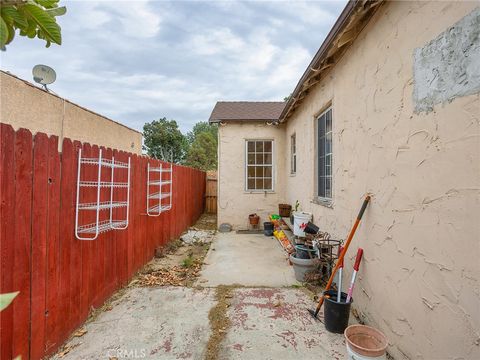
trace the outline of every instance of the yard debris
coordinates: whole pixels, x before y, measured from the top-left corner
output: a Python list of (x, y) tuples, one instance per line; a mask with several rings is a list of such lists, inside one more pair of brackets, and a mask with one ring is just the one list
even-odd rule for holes
[(163, 268), (144, 275), (140, 275), (139, 279), (140, 286), (169, 286), (187, 286), (187, 280), (191, 277), (197, 277), (201, 267), (201, 263), (196, 262), (189, 267), (181, 266), (173, 266), (169, 268)]
[(211, 230), (202, 230), (195, 228), (192, 227), (184, 234), (180, 237), (180, 239), (183, 243), (187, 244), (202, 243), (209, 243), (212, 241), (215, 234), (215, 231)]
[(65, 345), (60, 353), (58, 353), (57, 357), (61, 358), (68, 354), (69, 352), (81, 344), (82, 343), (74, 343), (76, 344), (71, 344)]
[(81, 337), (87, 333), (88, 332), (86, 328), (84, 327), (79, 329), (73, 334), (73, 337)]

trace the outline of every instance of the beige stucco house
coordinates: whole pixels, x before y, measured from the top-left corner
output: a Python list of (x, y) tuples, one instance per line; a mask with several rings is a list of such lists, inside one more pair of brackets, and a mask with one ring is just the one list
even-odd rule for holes
[(44, 90), (7, 72), (0, 71), (0, 121), (13, 126), (15, 130), (22, 128), (29, 129), (32, 133), (43, 132), (49, 135), (55, 135), (59, 137), (59, 147), (61, 147), (63, 137), (125, 151), (140, 154), (142, 150), (142, 133), (78, 105), (52, 93)]
[(372, 199), (348, 255), (347, 278), (357, 246), (364, 248), (364, 263), (359, 275), (354, 306), (363, 321), (381, 329), (390, 339), (389, 351), (397, 359), (480, 359), (480, 32), (480, 10), (478, 2), (398, 1), (351, 1), (346, 7), (296, 86), (289, 101), (276, 103), (220, 102), (216, 106), (209, 121), (219, 123), (219, 162), (218, 223), (231, 223), (236, 228), (246, 228), (248, 214), (256, 212), (266, 221), (268, 213), (277, 212), (279, 202), (294, 204), (297, 199), (303, 211), (311, 212), (317, 225), (337, 238), (346, 237), (365, 194), (372, 194)]

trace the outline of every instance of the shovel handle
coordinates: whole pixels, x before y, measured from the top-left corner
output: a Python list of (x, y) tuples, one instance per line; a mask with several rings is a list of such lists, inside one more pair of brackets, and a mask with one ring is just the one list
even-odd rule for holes
[[(325, 292), (329, 290), (332, 284), (335, 275), (340, 266), (340, 263), (342, 263), (346, 253), (355, 233), (358, 226), (368, 204), (371, 198), (368, 194), (365, 198), (359, 213), (355, 222), (350, 232), (344, 247), (341, 252), (336, 264), (331, 274), (328, 282), (325, 288)], [(324, 300), (324, 296), (321, 296), (318, 304), (315, 311), (315, 316), (317, 316), (323, 304)]]

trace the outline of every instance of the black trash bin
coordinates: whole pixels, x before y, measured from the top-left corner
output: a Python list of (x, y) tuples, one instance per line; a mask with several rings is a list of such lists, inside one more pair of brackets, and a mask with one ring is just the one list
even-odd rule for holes
[(274, 224), (271, 222), (264, 222), (264, 235), (267, 236), (272, 236), (274, 231)]
[(352, 298), (349, 303), (346, 303), (347, 294), (343, 292), (341, 294), (341, 301), (339, 304), (337, 301), (337, 290), (330, 290), (325, 292), (324, 291), (324, 296), (329, 296), (329, 298), (325, 297), (324, 308), (324, 319), (325, 327), (329, 332), (336, 333), (343, 333), (348, 326), (349, 317), (350, 311), (350, 307), (353, 300)]

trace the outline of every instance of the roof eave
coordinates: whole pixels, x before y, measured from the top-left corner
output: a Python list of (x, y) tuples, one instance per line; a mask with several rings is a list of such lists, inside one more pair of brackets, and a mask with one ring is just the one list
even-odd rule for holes
[(275, 122), (280, 120), (277, 118), (275, 119), (209, 119), (209, 123), (213, 123), (228, 122)]
[[(295, 88), (280, 116), (280, 122), (285, 122), (293, 112), (299, 101), (304, 98), (300, 96), (319, 81), (316, 81), (305, 87), (305, 83), (315, 77), (321, 78), (320, 75), (331, 69), (345, 52), (345, 51), (360, 33), (379, 7), (385, 0), (350, 0), (347, 4), (322, 44), (300, 79)], [(338, 46), (337, 52), (331, 53), (334, 45)], [(346, 38), (341, 41), (343, 36), (350, 31), (352, 31)], [(331, 57), (335, 61), (331, 63), (328, 61)], [(338, 57), (333, 58), (339, 52)], [(355, 18), (356, 14), (360, 15)], [(361, 26), (356, 27), (360, 23)]]

